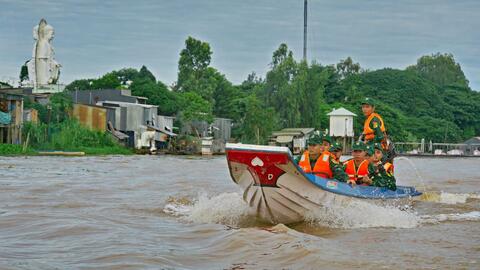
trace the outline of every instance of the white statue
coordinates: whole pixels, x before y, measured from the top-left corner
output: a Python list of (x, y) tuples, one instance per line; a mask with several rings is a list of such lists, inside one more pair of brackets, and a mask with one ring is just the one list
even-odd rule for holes
[(54, 58), (54, 51), (51, 42), (54, 37), (54, 28), (50, 25), (48, 25), (45, 19), (41, 19), (38, 25), (33, 28), (33, 36), (35, 40), (35, 44), (33, 49), (32, 58), (27, 64), (29, 77), (35, 87), (53, 84), (56, 84), (59, 78), (61, 65), (56, 62)]

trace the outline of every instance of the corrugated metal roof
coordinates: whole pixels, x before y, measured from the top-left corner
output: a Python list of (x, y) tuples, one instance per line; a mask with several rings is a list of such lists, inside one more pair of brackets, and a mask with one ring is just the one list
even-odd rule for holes
[(307, 135), (313, 132), (314, 130), (314, 128), (286, 128), (279, 131), (276, 131), (272, 133), (272, 136), (292, 136)]
[(110, 104), (114, 104), (126, 106), (138, 106), (146, 108), (158, 108), (158, 106), (156, 105), (141, 104), (137, 103), (124, 102), (118, 101), (110, 101), (107, 100), (103, 101), (97, 102), (102, 104), (105, 103)]
[(177, 136), (177, 134), (166, 130), (162, 128), (155, 127), (150, 125), (147, 125), (148, 129), (149, 128), (155, 129), (154, 130), (165, 134), (169, 136), (173, 137)]
[(279, 143), (288, 143), (292, 141), (293, 141), (293, 136), (287, 136), (281, 135), (283, 136), (277, 136), (276, 141)]

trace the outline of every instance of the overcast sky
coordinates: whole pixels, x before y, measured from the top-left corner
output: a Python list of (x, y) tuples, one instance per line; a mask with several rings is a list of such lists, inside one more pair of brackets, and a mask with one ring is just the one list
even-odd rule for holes
[[(271, 59), (272, 52), (283, 42), (287, 43), (298, 60), (302, 58), (303, 26), (303, 0), (169, 0), (103, 1), (41, 0), (35, 1), (13, 0), (0, 0), (0, 81), (12, 77), (17, 78), (22, 64), (31, 57), (33, 45), (32, 29), (42, 17), (55, 28), (56, 34), (53, 44), (55, 48), (57, 61), (63, 65), (60, 81), (67, 83), (75, 79), (99, 77), (107, 72), (125, 67), (138, 68), (145, 64), (158, 79), (169, 85), (176, 80), (178, 57), (188, 35), (209, 42), (213, 51), (212, 65), (235, 83), (240, 83), (253, 71), (264, 77)], [(480, 0), (346, 0), (342, 1), (322, 0), (309, 0), (308, 59), (317, 61), (323, 64), (332, 64), (350, 56), (364, 68), (377, 69), (385, 67), (402, 68), (415, 63), (418, 56), (440, 52), (452, 53), (463, 68), (472, 88), (480, 91)]]

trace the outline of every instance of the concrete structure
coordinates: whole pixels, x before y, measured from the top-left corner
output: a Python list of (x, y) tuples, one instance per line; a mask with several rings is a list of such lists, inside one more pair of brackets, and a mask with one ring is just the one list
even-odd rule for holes
[[(156, 151), (157, 143), (159, 148), (166, 148), (170, 138), (177, 136), (173, 131), (173, 121), (174, 117), (164, 116), (158, 116), (158, 106), (146, 104), (147, 98), (144, 97), (132, 96), (130, 90), (104, 89), (100, 90), (76, 90), (68, 93), (75, 105), (73, 114), (83, 124), (91, 128), (108, 131), (127, 146), (138, 148), (147, 147)], [(150, 142), (154, 140), (154, 145)]]
[(23, 113), (23, 96), (4, 92), (0, 92), (0, 143), (17, 144), (21, 144), (22, 142)]
[(227, 118), (215, 118), (213, 123), (209, 124), (205, 121), (192, 121), (183, 125), (181, 132), (183, 134), (189, 134), (194, 135), (200, 137), (213, 137), (214, 140), (222, 140), (225, 142), (229, 141), (231, 137), (231, 132), (232, 120)]
[(70, 91), (69, 93), (74, 103), (87, 104), (95, 105), (99, 102), (106, 101), (114, 101), (127, 103), (142, 104), (146, 104), (147, 98), (144, 97), (132, 96), (130, 90), (107, 89), (95, 90), (87, 90), (79, 89), (74, 91)]
[(480, 155), (480, 136), (476, 136), (478, 137), (473, 137), (468, 140), (462, 143), (466, 145), (464, 149), (465, 153), (468, 155), (473, 155), (477, 156)]
[(306, 147), (307, 140), (312, 136), (314, 132), (314, 128), (286, 128), (279, 131), (273, 132), (268, 144), (272, 145), (283, 146), (289, 147), (294, 154), (298, 154), (302, 152)]
[(350, 151), (350, 148), (348, 142), (350, 137), (350, 143), (353, 144), (354, 136), (354, 131), (353, 127), (354, 117), (358, 116), (342, 107), (338, 109), (333, 109), (330, 113), (326, 114), (329, 116), (329, 134), (332, 138), (337, 137), (342, 138), (343, 148), (343, 152), (346, 153)]
[(212, 144), (211, 148), (213, 153), (224, 153), (226, 144), (231, 138), (231, 134), (232, 120), (227, 118), (215, 118), (213, 123), (209, 124), (205, 121), (192, 121), (183, 125), (181, 132), (183, 134), (189, 134), (201, 138), (205, 138), (212, 137)]
[(145, 146), (145, 142), (149, 142), (151, 136), (160, 144), (164, 143), (169, 140), (170, 136), (175, 138), (176, 134), (165, 128), (165, 124), (169, 125), (170, 129), (173, 129), (173, 117), (157, 116), (158, 106), (151, 105), (107, 100), (96, 103), (97, 105), (107, 109), (106, 115), (107, 123), (111, 123), (113, 129), (123, 132), (129, 136), (128, 145), (137, 148)]
[(354, 119), (353, 118), (357, 115), (349, 111), (342, 107), (338, 109), (333, 109), (328, 115), (330, 120), (329, 131), (329, 135), (333, 137), (354, 137), (353, 123)]
[(212, 155), (213, 153), (213, 148), (212, 150), (213, 144), (213, 137), (203, 137), (201, 141), (201, 154), (204, 155)]
[(54, 28), (50, 25), (48, 25), (45, 19), (41, 19), (38, 25), (33, 28), (33, 35), (35, 42), (32, 54), (32, 59), (27, 62), (28, 73), (29, 81), (25, 84), (33, 86), (35, 93), (53, 93), (63, 91), (64, 87), (63, 85), (58, 84), (60, 73), (60, 69), (61, 65), (55, 61), (55, 55), (53, 47), (51, 43), (54, 37)]

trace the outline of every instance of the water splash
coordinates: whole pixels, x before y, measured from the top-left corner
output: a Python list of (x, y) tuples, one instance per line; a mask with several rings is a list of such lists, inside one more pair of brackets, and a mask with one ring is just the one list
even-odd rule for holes
[[(308, 212), (305, 216), (305, 221), (311, 225), (347, 229), (382, 227), (399, 228), (414, 228), (426, 224), (435, 224), (450, 221), (480, 221), (480, 212), (457, 213), (432, 215), (420, 215), (414, 211), (411, 205), (381, 205), (374, 202), (348, 198), (348, 200), (340, 200), (332, 201), (314, 211)], [(177, 217), (187, 222), (200, 223), (215, 223), (233, 226), (261, 226), (262, 223), (257, 220), (254, 211), (243, 201), (241, 193), (222, 193), (218, 195), (209, 196), (201, 193), (196, 200), (190, 200), (183, 198), (177, 199), (173, 198), (168, 200), (162, 211), (168, 214)], [(450, 202), (461, 203), (470, 198), (480, 199), (480, 194), (463, 194), (441, 193), (436, 195), (439, 202), (446, 203)]]
[[(401, 210), (401, 207), (389, 206), (385, 206), (377, 205), (371, 202), (355, 200), (350, 200), (349, 202), (342, 204), (333, 203), (314, 211), (308, 213), (305, 219), (308, 222), (317, 225), (335, 228), (359, 228), (382, 227), (409, 228), (413, 228), (418, 226), (420, 219), (414, 212)], [(406, 208), (410, 207), (402, 207)]]
[(167, 203), (164, 208), (165, 213), (182, 218), (187, 221), (197, 223), (219, 223), (229, 225), (237, 225), (251, 213), (247, 205), (243, 200), (241, 194), (235, 193), (222, 193), (215, 196), (209, 196), (205, 194), (200, 194), (198, 198), (190, 204), (184, 204), (183, 202), (175, 201)]
[(423, 189), (423, 193), (427, 192), (427, 190), (424, 179), (423, 178), (413, 162), (409, 158), (405, 157), (401, 156), (403, 157), (397, 157), (396, 160), (404, 160), (408, 162), (409, 164), (414, 170), (417, 177), (418, 180), (419, 178), (422, 187)]

